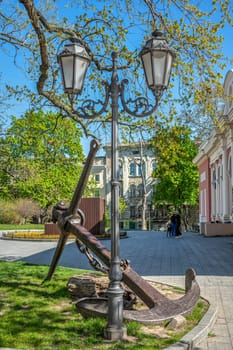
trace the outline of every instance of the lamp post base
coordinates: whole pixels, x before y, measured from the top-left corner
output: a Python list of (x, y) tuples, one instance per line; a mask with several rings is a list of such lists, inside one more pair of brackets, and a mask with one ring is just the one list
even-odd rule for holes
[(104, 338), (110, 341), (116, 341), (121, 340), (127, 336), (126, 327), (124, 327), (123, 322), (123, 295), (124, 291), (122, 289), (120, 285), (120, 283), (115, 281), (111, 283), (109, 288), (108, 291), (108, 323), (105, 329), (104, 330)]
[(124, 326), (119, 329), (113, 326), (109, 326), (104, 329), (104, 338), (107, 340), (112, 342), (121, 340), (126, 339), (127, 334), (126, 329)]

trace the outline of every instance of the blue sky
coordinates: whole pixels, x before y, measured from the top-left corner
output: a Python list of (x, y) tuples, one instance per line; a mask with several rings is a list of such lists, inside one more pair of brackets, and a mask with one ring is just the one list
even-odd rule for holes
[[(22, 85), (27, 82), (27, 78), (23, 70), (15, 66), (14, 62), (13, 55), (9, 55), (1, 51), (0, 60), (0, 72), (1, 82), (0, 86), (3, 91), (5, 84), (14, 85)], [(221, 34), (224, 36), (223, 49), (223, 55), (233, 58), (233, 48), (232, 44), (233, 28), (228, 25), (223, 29)], [(18, 103), (15, 101), (7, 101), (11, 103), (10, 104), (7, 109), (0, 112), (4, 114), (5, 119), (11, 115), (20, 116), (30, 107), (29, 104), (24, 102)], [(233, 63), (229, 61), (225, 69), (222, 73), (224, 77), (229, 69), (233, 69)], [(63, 15), (65, 15), (70, 18), (73, 16), (72, 9), (64, 9)], [(22, 64), (24, 58), (19, 56), (18, 61)], [(83, 142), (85, 145), (85, 151), (88, 147), (88, 144), (84, 139)], [(65, 0), (59, 0), (58, 2), (64, 6)], [(36, 83), (31, 82), (31, 87)], [(206, 4), (208, 1), (201, 2)]]

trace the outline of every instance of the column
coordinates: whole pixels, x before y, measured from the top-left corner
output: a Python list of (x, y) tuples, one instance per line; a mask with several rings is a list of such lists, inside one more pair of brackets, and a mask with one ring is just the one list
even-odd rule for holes
[(221, 209), (221, 192), (220, 194), (221, 186), (221, 177), (220, 168), (220, 164), (218, 161), (216, 164), (216, 219), (218, 220), (220, 219)]
[(230, 202), (230, 211), (232, 219), (233, 217), (233, 130), (231, 126), (231, 169), (229, 169), (230, 171), (231, 180), (230, 185), (230, 199), (232, 199), (228, 202)]
[(211, 168), (211, 214), (210, 212), (211, 220), (215, 221), (216, 215), (216, 169), (214, 164)]
[(227, 160), (227, 151), (226, 144), (225, 140), (222, 140), (222, 190), (222, 206), (223, 220), (225, 221), (229, 221), (230, 217), (229, 208), (229, 201), (228, 187), (227, 168), (228, 167)]

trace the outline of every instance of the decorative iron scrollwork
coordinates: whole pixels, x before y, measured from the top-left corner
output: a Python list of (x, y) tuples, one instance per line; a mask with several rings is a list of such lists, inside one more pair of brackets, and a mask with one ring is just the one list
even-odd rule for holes
[[(92, 119), (106, 112), (110, 94), (109, 93), (110, 88), (108, 82), (104, 80), (102, 84), (105, 86), (105, 99), (103, 103), (100, 99), (99, 99), (95, 101), (91, 99), (84, 100), (82, 104), (76, 107), (75, 104), (76, 104), (74, 99), (75, 95), (69, 94), (68, 96), (72, 107), (75, 111), (81, 118), (88, 119)], [(97, 109), (98, 107), (99, 105), (99, 109)]]
[(141, 97), (141, 96), (135, 99), (129, 98), (126, 102), (125, 97), (125, 90), (124, 86), (128, 84), (128, 80), (124, 79), (121, 83), (120, 88), (120, 95), (123, 108), (127, 113), (135, 117), (144, 117), (152, 115), (155, 110), (157, 109), (161, 95), (156, 96), (156, 100), (155, 104), (151, 104), (147, 98), (145, 97)]

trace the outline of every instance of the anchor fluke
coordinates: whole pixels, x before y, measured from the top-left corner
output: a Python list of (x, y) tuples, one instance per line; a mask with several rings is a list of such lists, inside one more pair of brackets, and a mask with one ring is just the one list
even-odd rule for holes
[[(195, 278), (195, 271), (192, 269), (187, 269), (185, 279), (185, 284), (188, 283), (190, 287), (186, 292), (181, 298), (175, 300), (169, 299), (163, 295), (157, 290), (149, 284), (155, 291), (154, 296), (154, 306), (145, 310), (124, 310), (123, 315), (124, 319), (138, 322), (146, 324), (155, 323), (160, 323), (166, 320), (171, 319), (178, 315), (185, 315), (191, 313), (196, 304), (200, 297), (200, 289), (198, 284)], [(108, 311), (108, 303), (107, 298), (97, 297), (93, 298), (85, 298), (79, 299), (76, 303), (77, 308), (80, 313), (85, 317), (91, 317), (96, 316), (103, 317), (107, 317)]]

